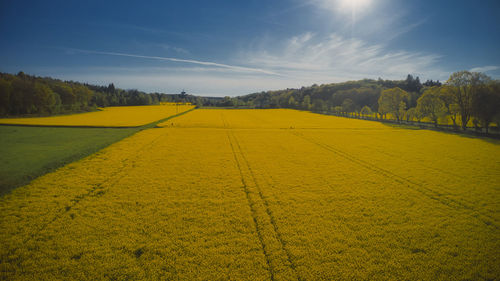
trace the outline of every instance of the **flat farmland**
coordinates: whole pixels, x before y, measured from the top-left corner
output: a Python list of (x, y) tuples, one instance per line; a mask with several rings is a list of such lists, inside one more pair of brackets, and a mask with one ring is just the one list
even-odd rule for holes
[(102, 108), (98, 111), (78, 114), (44, 117), (22, 118), (0, 118), (0, 124), (17, 125), (42, 126), (83, 127), (139, 127), (186, 111), (194, 108), (194, 106), (188, 105), (151, 105), (147, 106), (130, 106), (108, 107)]
[(137, 133), (94, 154), (36, 179), (0, 198), (0, 278), (6, 280), (98, 280), (102, 279), (119, 280), (402, 280), (494, 280), (500, 276), (500, 147), (498, 142), (424, 130), (410, 130), (367, 121), (327, 116), (292, 110), (236, 110), (198, 109)]
[(188, 105), (163, 105), (153, 106), (107, 107), (98, 111), (79, 114), (54, 116), (49, 117), (15, 118), (0, 118), (0, 196), (19, 186), (27, 184), (33, 179), (62, 166), (80, 159), (98, 151), (114, 143), (143, 129), (153, 127), (158, 123), (193, 109), (195, 107)]

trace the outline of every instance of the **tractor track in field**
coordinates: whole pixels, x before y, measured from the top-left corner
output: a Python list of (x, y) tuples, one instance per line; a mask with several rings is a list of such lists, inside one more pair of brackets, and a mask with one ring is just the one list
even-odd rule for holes
[[(421, 167), (429, 171), (430, 170), (438, 171), (439, 172), (446, 175), (465, 180), (467, 177), (463, 175), (457, 174), (438, 167), (435, 167), (423, 166)], [(387, 151), (382, 150), (375, 147), (369, 149), (372, 149), (376, 151), (377, 153), (381, 154), (390, 158), (394, 158), (394, 159), (398, 158), (398, 155), (395, 154)]]
[[(80, 194), (69, 200), (70, 204), (59, 210), (54, 217), (44, 224), (36, 231), (23, 241), (23, 244), (28, 243), (36, 237), (56, 221), (61, 218), (69, 211), (74, 207), (84, 200), (88, 198), (98, 198), (105, 194), (109, 189), (109, 185), (113, 185), (117, 183), (121, 180), (121, 177), (116, 177), (119, 175), (127, 168), (135, 164), (140, 157), (142, 153), (134, 153), (132, 157), (126, 158), (121, 162), (125, 164), (120, 168), (114, 172), (110, 175), (103, 181), (99, 183), (94, 184), (93, 188), (87, 189), (87, 193)], [(142, 146), (138, 151), (143, 151), (149, 147), (151, 147), (164, 135), (160, 135), (154, 139), (150, 142)], [(105, 185), (108, 185), (108, 188), (105, 188)]]
[(237, 156), (234, 145), (229, 132), (227, 134), (229, 143), (233, 154), (236, 165), (239, 171), (242, 184), (242, 188), (246, 196), (247, 202), (249, 206), (257, 235), (260, 243), (261, 244), (261, 248), (265, 257), (267, 265), (271, 280), (275, 280), (274, 274), (274, 270), (273, 270), (271, 265), (270, 256), (266, 249), (263, 236), (259, 226), (260, 225), (257, 219), (257, 210), (255, 209), (255, 205), (250, 197), (250, 192), (244, 176), (242, 168)]
[(223, 127), (227, 129), (227, 134), (228, 140), (234, 159), (237, 168), (239, 172), (242, 185), (242, 189), (245, 194), (254, 224), (261, 248), (265, 257), (268, 270), (271, 280), (275, 281), (274, 271), (271, 264), (270, 256), (266, 249), (262, 232), (260, 229), (260, 225), (257, 219), (257, 210), (255, 209), (255, 205), (250, 195), (250, 191), (245, 178), (239, 159), (238, 159), (235, 147), (231, 138), (232, 134), (229, 129), (229, 126), (222, 113), (221, 118), (223, 123)]
[(251, 178), (255, 185), (257, 190), (257, 193), (262, 201), (265, 207), (266, 214), (268, 215), (270, 222), (276, 235), (276, 237), (280, 245), (286, 256), (286, 260), (293, 271), (297, 277), (297, 280), (303, 280), (299, 276), (296, 269), (296, 265), (293, 260), (291, 252), (287, 248), (280, 231), (277, 225), (275, 217), (272, 212), (269, 206), (269, 202), (268, 201), (263, 194), (262, 189), (256, 178), (255, 174), (248, 161), (243, 151), (237, 138), (233, 135), (236, 142), (236, 144), (244, 162), (246, 165), (251, 176)]
[[(435, 166), (431, 167), (426, 165), (420, 165), (420, 169), (427, 171), (427, 173), (432, 173), (437, 172), (462, 181), (466, 181), (468, 178), (467, 176), (447, 171), (444, 169)], [(441, 186), (440, 190), (435, 192), (439, 193), (444, 192), (440, 194), (447, 196), (444, 193), (452, 194), (455, 190), (451, 187), (436, 183), (435, 186)], [(463, 197), (459, 199), (461, 203), (469, 206), (468, 208), (477, 211), (474, 207), (470, 206), (476, 204), (472, 200), (468, 200), (468, 197)], [(394, 159), (398, 159), (397, 155), (384, 151), (378, 149), (374, 149), (379, 153), (385, 156)], [(490, 215), (486, 214), (481, 214), (486, 217), (492, 220), (496, 220)], [(423, 183), (416, 183), (422, 186), (425, 184)], [(364, 161), (368, 164), (370, 162)], [(449, 160), (452, 161), (454, 160)], [(449, 199), (452, 200), (454, 199)]]
[(291, 134), (303, 139), (321, 148), (337, 155), (373, 172), (380, 174), (409, 188), (418, 192), (427, 197), (451, 208), (458, 210), (465, 209), (477, 213), (477, 215), (473, 214), (468, 214), (488, 225), (498, 228), (496, 221), (492, 216), (480, 212), (473, 207), (462, 202), (448, 197), (444, 194), (436, 191), (427, 187), (423, 184), (416, 182), (379, 167), (375, 166), (368, 162), (355, 157), (345, 152), (331, 146), (318, 141), (310, 137), (307, 137), (298, 132), (290, 132)]
[[(243, 189), (245, 193), (251, 212), (257, 234), (264, 254), (266, 258), (266, 262), (270, 273), (271, 280), (280, 280), (284, 279), (291, 280), (301, 280), (297, 272), (295, 264), (292, 259), (289, 251), (286, 247), (273, 215), (269, 208), (269, 204), (262, 192), (261, 188), (249, 163), (245, 156), (238, 140), (230, 128), (223, 115), (221, 116), (224, 126), (227, 130), (227, 136), (235, 161), (237, 167), (239, 171)], [(288, 270), (278, 270), (274, 267), (276, 262), (282, 262)], [(259, 216), (258, 206), (264, 209), (264, 213)], [(278, 249), (272, 249), (273, 245), (278, 247)], [(266, 232), (266, 225), (270, 228)]]
[[(435, 166), (431, 167), (427, 165), (420, 165), (421, 166), (419, 168), (423, 169), (429, 172), (434, 172), (436, 171), (440, 173), (460, 180), (464, 180), (464, 181), (468, 179), (467, 176), (462, 175), (455, 173), (447, 171), (444, 169)], [(373, 150), (382, 155), (389, 158), (396, 159), (400, 159), (397, 154), (392, 153), (385, 150), (379, 149), (377, 147), (371, 146), (369, 150)], [(441, 191), (450, 193), (454, 189), (451, 189), (446, 186), (444, 186), (440, 184), (437, 184), (442, 187)], [(475, 203), (471, 201), (464, 198), (460, 198), (462, 199), (460, 200), (466, 204), (472, 205)], [(370, 162), (364, 161), (368, 164)], [(489, 215), (485, 215), (485, 216), (490, 217)], [(420, 185), (424, 185), (421, 182)]]

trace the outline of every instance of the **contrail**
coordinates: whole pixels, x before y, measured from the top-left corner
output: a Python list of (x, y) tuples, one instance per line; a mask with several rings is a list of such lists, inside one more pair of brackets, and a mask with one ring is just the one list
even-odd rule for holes
[(212, 66), (224, 68), (233, 70), (249, 72), (254, 72), (267, 74), (272, 75), (279, 75), (278, 73), (270, 71), (263, 69), (246, 67), (230, 65), (212, 62), (193, 60), (174, 58), (169, 57), (149, 56), (132, 54), (113, 52), (108, 52), (87, 50), (70, 48), (65, 48), (65, 50), (74, 51), (83, 53), (104, 55), (119, 56), (128, 57), (149, 59), (167, 61), (188, 63), (207, 66)]

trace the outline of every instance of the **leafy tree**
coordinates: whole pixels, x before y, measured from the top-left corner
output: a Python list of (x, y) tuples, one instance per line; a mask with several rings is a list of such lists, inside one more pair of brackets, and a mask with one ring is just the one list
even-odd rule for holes
[(340, 106), (336, 106), (334, 107), (333, 107), (332, 111), (338, 115), (342, 113), (342, 107)]
[(288, 105), (290, 108), (294, 108), (297, 107), (297, 102), (296, 102), (294, 97), (292, 96), (291, 95), (288, 101)]
[(420, 82), (420, 81), (419, 77), (414, 78), (411, 74), (408, 74), (407, 78), (405, 81), (406, 86), (405, 89), (410, 92), (419, 92), (422, 87), (422, 85)]
[(439, 80), (435, 81), (431, 80), (427, 80), (424, 84), (423, 82), (423, 86), (429, 87), (438, 86), (438, 87), (442, 86), (442, 84)]
[(407, 122), (415, 120), (417, 120), (419, 123), (422, 118), (421, 114), (418, 112), (416, 107), (411, 107), (413, 108), (410, 108), (406, 111), (405, 118)]
[(416, 109), (422, 116), (429, 117), (437, 128), (438, 123), (438, 119), (446, 114), (446, 109), (445, 104), (440, 97), (440, 88), (436, 86), (428, 88), (423, 94), (417, 101), (417, 107)]
[(370, 107), (366, 105), (361, 109), (360, 114), (363, 116), (371, 115), (372, 113), (372, 111)]
[(75, 98), (75, 103), (77, 108), (80, 107), (79, 109), (86, 108), (91, 102), (94, 94), (95, 93), (83, 85), (77, 84), (72, 87)]
[(52, 90), (60, 96), (62, 103), (65, 107), (67, 109), (69, 109), (74, 108), (74, 104), (75, 104), (77, 100), (76, 96), (73, 92), (73, 90), (70, 85), (68, 85), (62, 82), (58, 82), (51, 86)]
[(196, 106), (199, 107), (203, 107), (203, 99), (201, 97), (197, 97), (196, 102)]
[(224, 98), (223, 104), (222, 102), (223, 106), (230, 107), (234, 106), (234, 100), (232, 99), (230, 98), (232, 97), (226, 96)]
[(500, 114), (500, 82), (496, 81), (495, 82), (479, 87), (473, 99), (472, 104), (472, 114), (480, 125), (485, 128), (487, 134), (488, 133), (489, 125), (497, 114)]
[(404, 116), (405, 116), (406, 112), (407, 105), (405, 101), (401, 101), (398, 108), (398, 116), (396, 116), (397, 120), (399, 115), (399, 119), (398, 122), (402, 121)]
[(342, 103), (342, 111), (345, 115), (346, 114), (353, 112), (355, 110), (355, 106), (353, 101), (351, 99), (347, 98)]
[(101, 92), (95, 92), (95, 93), (93, 96), (92, 101), (91, 103), (99, 107), (105, 107), (109, 105), (108, 101), (107, 96), (105, 93)]
[(304, 96), (304, 97), (303, 101), (301, 105), (302, 109), (309, 110), (310, 110), (311, 106), (311, 99), (309, 95), (308, 95)]
[(409, 93), (397, 87), (395, 88), (389, 89), (382, 91), (381, 95), (378, 101), (379, 108), (379, 112), (382, 116), (388, 113), (392, 114), (396, 119), (399, 123), (404, 115), (404, 113), (406, 108), (406, 104), (410, 97)]
[(380, 106), (380, 104), (379, 104), (377, 112), (382, 120), (385, 119), (386, 115), (389, 113), (389, 109), (388, 107), (383, 105), (384, 106)]
[(57, 101), (56, 96), (48, 86), (39, 82), (35, 82), (34, 89), (35, 87), (34, 104), (37, 109), (38, 114), (39, 113), (52, 113), (54, 110)]
[(325, 102), (321, 99), (315, 99), (313, 102), (313, 104), (312, 109), (317, 112), (319, 112), (326, 111), (327, 107)]
[[(32, 109), (32, 105), (33, 101), (31, 91), (32, 93), (32, 85), (31, 81), (26, 81), (22, 79), (25, 77), (25, 74), (21, 72), (19, 76), (13, 78), (12, 83), (12, 90), (11, 95), (9, 101), (10, 114), (17, 115), (30, 113)], [(23, 78), (18, 78), (22, 76)]]
[(461, 119), (461, 126), (464, 131), (471, 117), (472, 111), (472, 105), (474, 97), (479, 89), (492, 79), (482, 73), (477, 72), (461, 71), (452, 73), (446, 84), (450, 87), (447, 88), (450, 94), (458, 106)]
[(108, 93), (114, 93), (115, 91), (115, 87), (113, 83), (110, 83), (105, 91)]
[(12, 87), (10, 82), (4, 79), (0, 78), (0, 115), (7, 115), (9, 112), (9, 107), (10, 99), (12, 92)]
[(448, 117), (449, 116), (453, 123), (453, 128), (458, 128), (457, 121), (460, 110), (450, 86), (446, 85), (443, 85), (440, 89), (440, 97), (441, 99), (444, 103), (446, 109), (446, 113)]

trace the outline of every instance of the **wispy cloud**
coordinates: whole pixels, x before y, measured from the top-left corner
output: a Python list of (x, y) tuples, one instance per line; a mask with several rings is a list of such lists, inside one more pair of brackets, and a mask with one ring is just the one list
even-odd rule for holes
[(102, 84), (113, 82), (118, 86), (124, 88), (137, 88), (147, 91), (156, 91), (174, 93), (184, 89), (191, 93), (206, 95), (240, 95), (267, 90), (289, 88), (367, 78), (402, 79), (409, 73), (419, 76), (423, 79), (445, 79), (450, 73), (438, 67), (440, 60), (440, 55), (412, 52), (403, 50), (391, 51), (383, 44), (371, 44), (357, 38), (346, 38), (335, 33), (325, 36), (310, 32), (306, 32), (283, 41), (266, 39), (264, 44), (257, 44), (255, 49), (248, 49), (236, 55), (230, 55), (228, 59), (235, 64), (223, 64), (212, 62), (167, 57), (149, 56), (134, 54), (73, 49), (67, 49), (72, 52), (148, 59), (184, 63), (176, 65), (169, 64), (164, 67), (150, 67), (146, 65), (130, 67), (105, 67), (77, 72), (70, 70), (54, 72), (54, 76), (66, 79), (84, 79), (88, 82)]
[(476, 67), (469, 70), (472, 72), (487, 72), (496, 70), (500, 69), (500, 67), (496, 66), (483, 66), (481, 67)]
[(331, 34), (327, 36), (321, 36), (310, 33), (306, 33), (291, 38), (276, 51), (261, 50), (244, 54), (244, 60), (254, 65), (258, 65), (273, 71), (277, 71), (300, 81), (321, 82), (330, 82), (338, 80), (385, 77), (383, 78), (400, 79), (409, 73), (423, 76), (441, 78), (448, 74), (437, 67), (440, 56), (435, 54), (416, 53), (402, 50), (398, 51), (388, 51), (384, 45), (376, 44), (369, 44), (360, 39), (352, 38), (347, 39), (336, 34)]
[(187, 50), (183, 48), (178, 47), (167, 44), (158, 44), (156, 45), (163, 49), (167, 51), (173, 50), (175, 52), (179, 54), (182, 54), (187, 55), (191, 53)]
[(216, 67), (224, 68), (230, 70), (240, 72), (252, 72), (271, 75), (279, 75), (278, 73), (259, 68), (255, 68), (239, 66), (224, 64), (213, 62), (186, 59), (174, 58), (170, 57), (150, 56), (141, 55), (124, 53), (116, 52), (106, 52), (102, 51), (88, 50), (69, 48), (64, 49), (71, 52), (81, 53), (103, 55), (128, 57), (144, 59), (155, 60), (184, 63)]
[(404, 25), (398, 28), (394, 28), (394, 29), (390, 34), (388, 38), (385, 39), (388, 40), (392, 40), (402, 35), (407, 33), (424, 24), (427, 22), (427, 17), (416, 22), (406, 25)]
[(233, 96), (246, 94), (271, 89), (280, 89), (288, 85), (297, 85), (287, 78), (279, 76), (264, 75), (256, 73), (235, 72), (224, 68), (216, 67), (202, 67), (198, 66), (188, 67), (185, 66), (181, 67), (85, 67), (79, 68), (63, 67), (30, 69), (30, 73), (37, 75), (43, 74), (60, 79), (78, 81), (86, 83), (101, 85), (107, 85), (113, 82), (117, 87), (125, 89), (137, 89), (148, 92), (179, 93), (182, 89), (191, 94), (210, 96)]
[(144, 26), (127, 23), (118, 22), (114, 22), (104, 21), (106, 22), (98, 21), (90, 21), (85, 23), (85, 25), (95, 28), (103, 29), (108, 30), (111, 32), (115, 32), (118, 30), (123, 30), (129, 32), (133, 32), (148, 33), (154, 35), (168, 35), (171, 37), (186, 38), (190, 39), (194, 37), (207, 36), (200, 33), (192, 34), (163, 29), (155, 28), (148, 26)]

